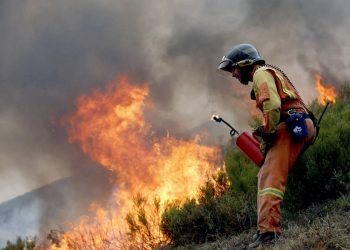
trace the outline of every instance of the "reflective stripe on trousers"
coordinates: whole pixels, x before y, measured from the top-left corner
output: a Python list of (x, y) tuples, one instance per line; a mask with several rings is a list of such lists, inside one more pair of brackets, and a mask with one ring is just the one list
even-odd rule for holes
[(272, 195), (277, 197), (281, 199), (282, 200), (283, 200), (284, 192), (278, 189), (270, 187), (260, 190), (259, 188), (258, 193), (259, 196), (266, 195)]

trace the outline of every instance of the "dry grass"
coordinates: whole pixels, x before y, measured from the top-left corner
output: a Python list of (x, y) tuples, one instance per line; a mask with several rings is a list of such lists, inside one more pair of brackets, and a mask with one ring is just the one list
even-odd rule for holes
[[(350, 249), (350, 194), (349, 194), (329, 203), (313, 206), (308, 209), (294, 218), (285, 222), (285, 230), (283, 235), (277, 243), (273, 245), (264, 246), (259, 248), (261, 250), (303, 250), (307, 249), (324, 250), (322, 249), (337, 250)], [(178, 250), (222, 250), (245, 249), (245, 246), (250, 242), (255, 231), (253, 229), (248, 232), (243, 233), (239, 235), (224, 239), (219, 240), (215, 242), (199, 245), (188, 246), (184, 247), (172, 248)]]
[(316, 220), (309, 224), (305, 225), (300, 225), (296, 224), (292, 225), (286, 230), (285, 235), (276, 245), (268, 249), (304, 250), (305, 249), (350, 249), (350, 225), (349, 220), (350, 216), (350, 212), (342, 212), (344, 213), (337, 214), (327, 215)]

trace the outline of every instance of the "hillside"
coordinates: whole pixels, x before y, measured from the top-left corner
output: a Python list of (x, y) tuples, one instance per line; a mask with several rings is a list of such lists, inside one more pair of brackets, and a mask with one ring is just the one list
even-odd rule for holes
[(89, 213), (89, 205), (92, 200), (100, 202), (102, 204), (108, 202), (108, 196), (105, 192), (111, 189), (111, 185), (107, 182), (104, 187), (92, 187), (88, 181), (82, 181), (83, 178), (90, 180), (85, 176), (72, 176), (31, 191), (15, 198), (0, 204), (0, 247), (4, 246), (7, 240), (14, 241), (19, 236), (23, 237), (36, 235), (41, 238), (45, 238), (50, 229), (61, 229), (64, 225), (72, 220), (79, 218), (81, 215)]

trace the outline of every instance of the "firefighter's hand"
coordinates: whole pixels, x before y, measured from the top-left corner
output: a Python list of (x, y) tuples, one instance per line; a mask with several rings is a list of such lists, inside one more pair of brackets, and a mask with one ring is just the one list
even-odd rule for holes
[(276, 136), (276, 132), (264, 132), (264, 126), (258, 126), (253, 132), (253, 136), (258, 139), (258, 138), (262, 138), (263, 141), (270, 144), (271, 143), (275, 140)]
[(257, 140), (261, 141), (262, 139), (263, 130), (263, 126), (260, 126), (258, 127), (254, 130), (253, 130), (252, 134)]

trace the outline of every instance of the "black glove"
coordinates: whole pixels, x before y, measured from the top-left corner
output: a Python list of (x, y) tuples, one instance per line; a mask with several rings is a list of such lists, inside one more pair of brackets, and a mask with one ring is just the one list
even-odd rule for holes
[(261, 126), (257, 127), (257, 128), (253, 130), (253, 136), (260, 137), (262, 137), (263, 130), (263, 126)]
[(264, 142), (268, 143), (272, 143), (276, 138), (276, 132), (269, 133), (271, 132), (265, 133), (264, 130), (264, 126), (260, 126), (256, 128), (253, 132), (253, 136), (261, 137)]

